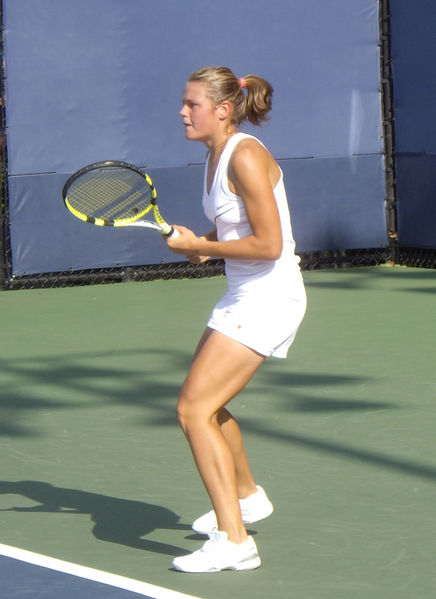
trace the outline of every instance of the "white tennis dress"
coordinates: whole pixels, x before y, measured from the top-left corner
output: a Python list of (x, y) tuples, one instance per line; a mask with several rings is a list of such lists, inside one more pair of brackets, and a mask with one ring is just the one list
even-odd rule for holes
[[(279, 260), (258, 262), (246, 260), (225, 259), (225, 270), (229, 289), (214, 308), (208, 322), (208, 326), (266, 356), (285, 358), (289, 348), (293, 341), (306, 309), (306, 295), (299, 265), (300, 259), (295, 253), (295, 248), (286, 193), (282, 174), (274, 192), (280, 216), (283, 238), (283, 250)], [(229, 139), (221, 155), (209, 194), (207, 190), (207, 163), (205, 170), (203, 198), (203, 205), (206, 217), (216, 225), (218, 241), (225, 241), (239, 239), (252, 234), (243, 201), (240, 197), (230, 191), (228, 181), (228, 166), (230, 158), (237, 144), (243, 139), (250, 138), (258, 140), (244, 133), (237, 133)]]

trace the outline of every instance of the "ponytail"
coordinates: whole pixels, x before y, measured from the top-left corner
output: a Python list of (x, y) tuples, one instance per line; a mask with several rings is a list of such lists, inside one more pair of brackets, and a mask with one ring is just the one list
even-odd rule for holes
[(272, 101), (273, 89), (270, 83), (261, 77), (254, 75), (249, 75), (243, 78), (247, 92), (246, 103), (246, 117), (253, 125), (260, 125), (262, 121), (266, 121), (269, 117), (267, 116), (272, 107)]

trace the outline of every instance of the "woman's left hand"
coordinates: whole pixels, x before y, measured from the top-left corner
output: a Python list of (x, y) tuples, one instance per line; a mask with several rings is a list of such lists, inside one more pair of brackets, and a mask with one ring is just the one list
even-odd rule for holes
[(201, 264), (208, 261), (210, 258), (210, 256), (206, 256), (194, 254), (188, 254), (186, 256), (192, 264)]

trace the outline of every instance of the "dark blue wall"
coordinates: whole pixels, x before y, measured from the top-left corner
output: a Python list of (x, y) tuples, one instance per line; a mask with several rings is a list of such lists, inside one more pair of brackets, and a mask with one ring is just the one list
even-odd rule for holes
[(5, 24), (10, 210), (14, 275), (63, 270), (152, 263), (175, 260), (155, 234), (133, 229), (101, 230), (73, 219), (62, 208), (60, 193), (64, 181), (74, 170), (90, 162), (107, 159), (123, 160), (147, 167), (154, 178), (165, 217), (199, 232), (210, 226), (201, 214), (200, 200), (205, 147), (185, 141), (178, 114), (184, 82), (192, 70), (208, 64), (226, 64), (240, 77), (254, 71), (270, 80), (275, 88), (274, 105), (271, 122), (256, 132), (278, 158), (285, 173), (298, 251), (384, 247), (386, 240), (379, 85), (378, 0), (270, 0), (268, 7), (250, 0), (130, 0), (126, 2), (114, 0), (4, 0)]
[(432, 0), (394, 0), (391, 5), (392, 53), (396, 143), (396, 166), (400, 246), (418, 248), (436, 248), (436, 33), (436, 3)]

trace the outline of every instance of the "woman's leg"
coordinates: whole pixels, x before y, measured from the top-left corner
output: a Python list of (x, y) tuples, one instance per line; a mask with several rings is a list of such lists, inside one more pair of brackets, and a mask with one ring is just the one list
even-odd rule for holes
[(217, 419), (220, 428), (228, 444), (233, 456), (235, 468), (238, 496), (240, 499), (245, 498), (257, 492), (256, 484), (251, 471), (238, 423), (236, 421), (227, 409), (222, 408), (218, 414)]
[(239, 544), (248, 537), (241, 518), (237, 477), (242, 475), (243, 485), (252, 486), (246, 473), (247, 462), (239, 430), (234, 419), (222, 408), (245, 387), (264, 360), (263, 356), (216, 331), (208, 329), (201, 340), (189, 372), (182, 389), (178, 405), (179, 420), (190, 445), (197, 467), (209, 494), (216, 514), (219, 529), (227, 532), (229, 540)]
[[(238, 494), (239, 498), (245, 498), (255, 493), (257, 489), (255, 481), (252, 475), (239, 426), (237, 422), (226, 408), (222, 408), (217, 415), (217, 421), (225, 438), (226, 438), (234, 459)], [(210, 328), (206, 328), (199, 342), (194, 355), (193, 362), (198, 354), (209, 337), (214, 331)]]

